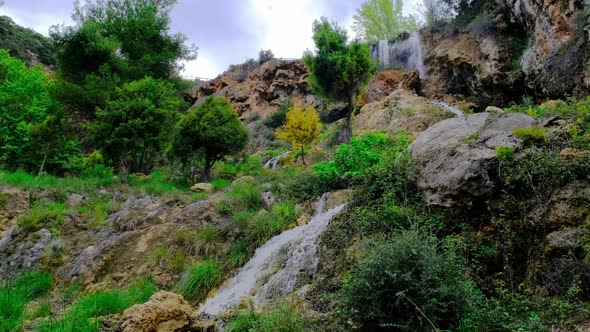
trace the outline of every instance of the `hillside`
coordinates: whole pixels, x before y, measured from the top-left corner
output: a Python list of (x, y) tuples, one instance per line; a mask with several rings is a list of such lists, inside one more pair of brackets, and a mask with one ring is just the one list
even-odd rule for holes
[[(76, 26), (56, 32), (54, 44), (4, 18), (8, 38), (0, 42), (0, 84), (0, 276), (0, 331), (590, 331), (590, 11), (580, 0), (557, 1), (433, 1), (448, 12), (425, 12), (423, 26), (400, 12), (391, 16), (415, 31), (376, 41), (365, 32), (363, 42), (349, 39), (344, 28), (324, 18), (313, 23), (314, 50), (305, 52), (302, 59), (278, 59), (261, 50), (259, 59), (232, 66), (211, 81), (187, 82), (178, 77), (179, 63), (196, 55), (181, 35), (170, 34), (171, 8), (162, 2), (109, 0), (82, 6)], [(56, 69), (51, 75), (34, 63), (34, 58)]]

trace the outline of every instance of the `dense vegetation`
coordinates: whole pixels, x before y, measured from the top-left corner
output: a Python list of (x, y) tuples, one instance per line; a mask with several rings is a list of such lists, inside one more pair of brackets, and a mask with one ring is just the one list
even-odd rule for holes
[[(52, 37), (57, 50), (55, 74), (22, 60), (29, 40), (52, 65), (53, 44), (0, 18), (0, 63), (0, 211), (15, 220), (10, 236), (25, 243), (48, 237), (33, 271), (0, 259), (0, 267), (8, 273), (0, 276), (0, 331), (101, 331), (130, 306), (147, 301), (159, 288), (179, 293), (195, 307), (241, 267), (271, 238), (310, 219), (311, 203), (324, 193), (345, 189), (353, 193), (345, 211), (334, 219), (320, 241), (321, 262), (304, 299), (288, 296), (261, 308), (245, 303), (221, 319), (229, 331), (539, 331), (585, 329), (590, 321), (590, 284), (587, 198), (576, 197), (576, 211), (562, 211), (558, 222), (547, 220), (554, 195), (567, 186), (571, 192), (587, 190), (590, 172), (590, 97), (538, 104), (528, 99), (505, 109), (505, 113), (523, 113), (540, 120), (533, 126), (515, 128), (510, 134), (523, 145), (496, 147), (489, 177), (498, 193), (462, 208), (431, 206), (417, 184), (415, 162), (409, 150), (415, 135), (407, 131), (354, 132), (350, 121), (358, 97), (376, 69), (366, 44), (348, 39), (345, 29), (323, 17), (313, 24), (315, 51), (304, 54), (310, 88), (317, 97), (346, 104), (344, 120), (324, 124), (313, 106), (303, 107), (285, 97), (275, 113), (253, 124), (267, 131), (267, 139), (287, 141), (274, 150), (244, 152), (254, 126), (244, 123), (227, 99), (210, 95), (191, 108), (182, 97), (188, 83), (176, 78), (179, 61), (195, 57), (196, 48), (187, 46), (182, 35), (170, 35), (170, 12), (175, 0), (103, 0), (76, 7), (75, 26), (54, 30)], [(64, 277), (65, 262), (80, 251), (100, 245), (95, 238), (106, 235), (107, 242), (125, 235), (136, 238), (147, 234), (146, 249), (136, 261), (137, 275), (107, 275), (116, 268), (106, 263), (91, 280)], [(414, 18), (401, 16), (402, 1), (368, 0), (358, 9), (354, 24), (365, 40), (389, 39), (417, 26)], [(486, 1), (424, 0), (426, 25), (472, 26)], [(553, 253), (547, 246), (547, 234), (561, 229), (582, 229), (581, 245)], [(274, 58), (272, 52), (262, 50), (257, 61), (249, 60), (241, 69), (258, 67)], [(264, 163), (281, 154), (281, 169), (264, 169)], [(108, 254), (131, 255), (130, 246)], [(199, 212), (182, 220), (184, 211), (193, 209)], [(544, 124), (548, 121), (560, 123), (557, 131)], [(572, 213), (577, 223), (561, 224)], [(177, 223), (163, 225), (167, 216)]]

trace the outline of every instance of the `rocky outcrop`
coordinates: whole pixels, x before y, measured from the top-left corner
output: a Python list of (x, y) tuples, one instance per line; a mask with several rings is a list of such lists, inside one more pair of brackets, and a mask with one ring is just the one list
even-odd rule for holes
[(372, 102), (367, 104), (362, 107), (358, 115), (353, 118), (353, 126), (356, 130), (365, 131), (387, 130), (392, 131), (405, 130), (416, 133), (422, 132), (439, 121), (453, 117), (453, 113), (435, 105), (429, 100), (423, 97), (418, 96), (414, 93), (406, 90), (397, 90), (390, 94), (385, 100)]
[(436, 124), (418, 136), (411, 146), (412, 155), (417, 165), (417, 185), (424, 190), (429, 204), (448, 207), (469, 207), (474, 205), (474, 201), (487, 199), (497, 188), (492, 176), (493, 166), (491, 162), (496, 156), (495, 147), (502, 146), (520, 148), (522, 144), (521, 140), (513, 136), (512, 130), (517, 127), (528, 127), (535, 124), (536, 120), (524, 114), (516, 113), (501, 114), (479, 113), (460, 118), (449, 119)]
[(193, 321), (196, 317), (196, 312), (187, 301), (177, 294), (164, 291), (159, 291), (150, 297), (149, 301), (143, 304), (135, 305), (124, 312), (120, 322), (120, 332), (142, 332), (146, 331), (155, 332), (164, 332), (179, 331), (190, 326)]
[(561, 1), (549, 0), (504, 0), (512, 14), (514, 19), (525, 27), (530, 38), (529, 46), (522, 56), (521, 67), (525, 75), (525, 81), (528, 88), (546, 97), (561, 97), (566, 93), (576, 92), (581, 93), (590, 91), (589, 72), (590, 54), (588, 50), (590, 46), (588, 30), (590, 26), (588, 19), (588, 13), (584, 11), (584, 4), (582, 0), (565, 0)]
[(273, 59), (259, 66), (253, 65), (247, 68), (240, 66), (226, 72), (213, 80), (208, 82), (194, 90), (191, 94), (194, 104), (199, 104), (205, 97), (213, 95), (227, 98), (243, 119), (264, 118), (276, 110), (279, 105), (288, 97), (295, 103), (300, 103), (304, 106), (318, 103), (309, 90), (306, 80), (308, 75), (307, 70), (301, 60), (285, 60)]

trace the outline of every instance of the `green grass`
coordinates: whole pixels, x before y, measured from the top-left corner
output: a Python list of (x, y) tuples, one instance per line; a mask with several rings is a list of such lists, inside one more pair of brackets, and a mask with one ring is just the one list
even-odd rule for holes
[(221, 231), (213, 225), (207, 224), (200, 229), (195, 232), (194, 239), (194, 245), (196, 254), (206, 258), (210, 258), (216, 254), (219, 248), (221, 240)]
[(235, 211), (255, 211), (261, 208), (263, 203), (262, 198), (262, 193), (259, 187), (254, 184), (246, 183), (236, 183), (228, 194), (231, 200), (232, 206)]
[(82, 297), (75, 301), (62, 317), (58, 319), (49, 319), (38, 326), (38, 330), (43, 332), (64, 331), (98, 331), (102, 324), (99, 317), (122, 312), (129, 307), (135, 304), (147, 301), (152, 294), (156, 291), (155, 285), (150, 280), (144, 279), (135, 282), (126, 290), (119, 289), (100, 292)]
[(213, 261), (203, 261), (190, 267), (189, 268), (186, 274), (176, 287), (176, 291), (189, 301), (197, 302), (206, 297), (209, 291), (219, 283), (222, 279), (222, 274), (218, 265)]
[(251, 309), (239, 314), (228, 326), (227, 331), (230, 332), (252, 331), (263, 332), (293, 332), (312, 331), (313, 329), (309, 321), (303, 315), (300, 310), (293, 305), (283, 303), (260, 314), (257, 314)]
[(36, 231), (42, 228), (50, 228), (59, 227), (64, 221), (68, 213), (68, 209), (64, 203), (52, 202), (45, 203), (40, 201), (34, 205), (25, 215), (20, 216), (17, 220), (17, 224), (26, 231), (31, 232)]
[(50, 291), (53, 285), (53, 280), (49, 274), (35, 271), (26, 271), (15, 279), (5, 284), (0, 287), (0, 332), (17, 331), (21, 329), (25, 315), (27, 303), (34, 299), (44, 295)]
[(518, 127), (513, 129), (513, 134), (517, 137), (524, 141), (525, 144), (530, 144), (534, 143), (547, 142), (548, 140), (545, 130), (543, 128), (536, 126), (529, 127)]
[(214, 190), (221, 190), (226, 188), (230, 186), (231, 185), (231, 181), (228, 181), (230, 180), (219, 178), (221, 179), (216, 179), (210, 182), (213, 186)]

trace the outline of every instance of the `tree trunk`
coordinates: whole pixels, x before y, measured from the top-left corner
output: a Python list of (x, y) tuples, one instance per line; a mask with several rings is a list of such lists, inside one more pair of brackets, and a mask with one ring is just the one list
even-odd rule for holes
[(348, 95), (347, 98), (347, 107), (343, 126), (339, 129), (337, 140), (340, 143), (349, 143), (352, 137), (352, 132), (351, 119), (354, 107), (354, 99), (352, 95)]
[(44, 166), (45, 165), (48, 154), (49, 151), (47, 150), (44, 155), (41, 166), (40, 167), (38, 174), (38, 177), (41, 176), (42, 172), (43, 172)]
[(301, 147), (301, 152), (302, 162), (305, 167), (306, 165), (305, 156), (303, 144)]
[(214, 162), (211, 157), (207, 155), (205, 158), (205, 162), (204, 173), (203, 177), (205, 182), (209, 182), (210, 180), (211, 173), (211, 169), (213, 165)]

